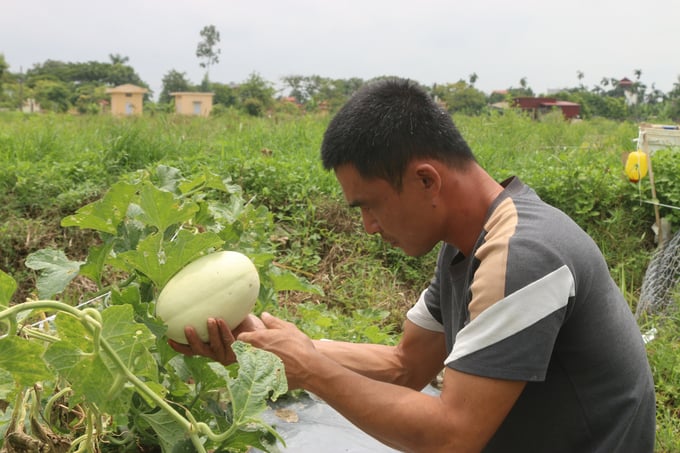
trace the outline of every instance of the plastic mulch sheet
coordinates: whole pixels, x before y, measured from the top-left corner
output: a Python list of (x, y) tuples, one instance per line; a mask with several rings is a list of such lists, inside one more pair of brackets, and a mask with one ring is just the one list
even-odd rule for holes
[[(283, 398), (270, 404), (268, 409), (263, 416), (264, 421), (272, 425), (285, 441), (287, 446), (278, 445), (279, 452), (294, 453), (388, 453), (397, 451), (379, 442), (363, 432), (347, 420), (330, 406), (316, 397), (304, 392), (294, 398)], [(427, 386), (422, 392), (434, 395), (438, 394), (438, 390), (431, 386)], [(252, 452), (260, 452), (259, 449)]]

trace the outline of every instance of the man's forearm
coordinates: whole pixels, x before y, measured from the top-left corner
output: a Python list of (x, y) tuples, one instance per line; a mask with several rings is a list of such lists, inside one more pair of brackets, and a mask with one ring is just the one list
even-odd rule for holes
[(401, 385), (411, 386), (418, 389), (423, 388), (419, 383), (412, 383), (408, 371), (401, 359), (398, 347), (374, 344), (357, 344), (348, 342), (321, 340), (315, 340), (314, 344), (317, 350), (346, 368), (373, 379), (380, 381)]
[(370, 378), (381, 381), (409, 387), (421, 391), (441, 370), (447, 353), (443, 334), (420, 328), (407, 320), (404, 325), (402, 338), (398, 345), (394, 346), (371, 344), (359, 344), (345, 342), (317, 340), (313, 342), (316, 349), (344, 367)]

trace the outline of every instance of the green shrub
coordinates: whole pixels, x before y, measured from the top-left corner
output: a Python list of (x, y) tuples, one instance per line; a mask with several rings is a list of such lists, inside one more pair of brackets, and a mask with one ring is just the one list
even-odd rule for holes
[(680, 291), (676, 296), (676, 304), (668, 313), (648, 319), (642, 331), (649, 331), (653, 328), (656, 333), (654, 339), (647, 343), (647, 350), (655, 382), (657, 402), (657, 444), (656, 451), (665, 453), (680, 451)]

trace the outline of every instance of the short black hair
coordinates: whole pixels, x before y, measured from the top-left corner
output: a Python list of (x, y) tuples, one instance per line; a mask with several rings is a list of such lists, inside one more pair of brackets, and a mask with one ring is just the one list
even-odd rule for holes
[(420, 157), (434, 158), (450, 165), (462, 167), (475, 160), (473, 153), (455, 125), (449, 113), (439, 106), (419, 84), (408, 79), (390, 78), (370, 82), (357, 91), (332, 119), (324, 135), (321, 150), (322, 165), (328, 171), (344, 164), (353, 164), (361, 176), (368, 179), (379, 178), (386, 180), (399, 191), (402, 186), (402, 176), (411, 160)]

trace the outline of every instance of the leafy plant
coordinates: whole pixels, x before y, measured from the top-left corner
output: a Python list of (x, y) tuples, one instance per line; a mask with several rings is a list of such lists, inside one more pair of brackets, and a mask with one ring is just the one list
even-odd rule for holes
[(675, 304), (667, 314), (655, 316), (648, 320), (642, 331), (652, 330), (656, 332), (655, 338), (647, 343), (647, 352), (654, 377), (657, 402), (657, 442), (656, 451), (663, 452), (669, 452), (680, 451), (680, 388), (678, 384), (680, 380), (680, 291), (676, 291)]
[[(653, 166), (657, 197), (659, 202), (665, 205), (660, 208), (661, 215), (669, 220), (674, 225), (680, 225), (680, 182), (677, 177), (680, 173), (680, 159), (678, 159), (678, 150), (666, 149), (656, 151), (653, 156)], [(645, 184), (645, 192), (647, 198), (651, 198), (651, 188), (649, 184)]]
[[(259, 310), (276, 302), (276, 292), (286, 290), (318, 292), (316, 288), (274, 263), (274, 249), (267, 238), (273, 222), (266, 209), (249, 204), (241, 196), (241, 189), (206, 171), (192, 179), (183, 178), (177, 169), (161, 166), (152, 172), (140, 171), (119, 180), (101, 199), (87, 205), (62, 220), (62, 226), (98, 231), (100, 242), (90, 248), (86, 261), (72, 261), (60, 250), (41, 250), (30, 255), (25, 264), (38, 273), (37, 286), (39, 299), (9, 306), (9, 302), (18, 285), (10, 276), (0, 271), (0, 396), (11, 408), (11, 417), (3, 422), (5, 450), (29, 443), (46, 448), (63, 448), (55, 451), (115, 451), (159, 447), (165, 452), (222, 449), (240, 452), (253, 445), (268, 452), (280, 437), (258, 417), (265, 407), (267, 398), (275, 399), (287, 390), (281, 362), (273, 355), (241, 343), (234, 345), (239, 363), (226, 368), (202, 358), (180, 356), (167, 345), (162, 323), (153, 316), (156, 296), (173, 274), (200, 255), (222, 249), (236, 249), (246, 254), (256, 263), (262, 284), (258, 302)], [(104, 304), (86, 303), (76, 307), (52, 298), (64, 291), (77, 277), (90, 279), (104, 296)]]
[(312, 338), (338, 340), (354, 342), (365, 342), (379, 344), (395, 344), (398, 338), (394, 330), (394, 326), (385, 324), (390, 313), (386, 310), (367, 308), (355, 310), (348, 316), (328, 308), (325, 304), (302, 303), (296, 306), (297, 325), (308, 335)]

